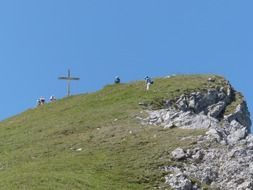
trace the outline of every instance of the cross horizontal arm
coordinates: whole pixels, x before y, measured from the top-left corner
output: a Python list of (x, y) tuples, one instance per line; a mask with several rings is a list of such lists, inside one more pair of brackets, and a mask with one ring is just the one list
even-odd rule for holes
[(80, 78), (74, 77), (58, 77), (58, 79), (63, 80), (80, 80)]
[(65, 80), (69, 79), (67, 78), (69, 77), (58, 77), (58, 79)]
[(73, 80), (80, 80), (80, 78), (76, 77), (71, 77), (68, 79)]

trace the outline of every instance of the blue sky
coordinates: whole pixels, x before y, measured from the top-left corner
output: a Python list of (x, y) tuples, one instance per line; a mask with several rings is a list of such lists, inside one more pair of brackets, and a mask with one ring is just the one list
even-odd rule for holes
[(240, 1), (236, 0), (191, 0), (105, 0), (42, 0), (8, 0), (0, 2), (0, 60), (1, 70), (0, 119), (4, 119), (35, 106), (37, 97), (44, 96), (48, 98), (52, 94), (61, 99), (66, 93), (66, 82), (56, 80), (58, 76), (65, 75), (69, 67), (73, 74), (80, 77), (80, 81), (72, 83), (72, 93), (76, 94), (95, 91), (112, 82), (115, 75), (119, 75), (124, 82), (142, 79), (147, 75), (154, 76), (163, 76), (171, 74), (212, 73), (223, 75), (230, 80), (234, 87), (240, 91), (246, 96), (251, 112), (253, 111), (253, 87), (252, 83), (253, 41), (253, 27), (252, 23), (253, 13), (253, 0)]

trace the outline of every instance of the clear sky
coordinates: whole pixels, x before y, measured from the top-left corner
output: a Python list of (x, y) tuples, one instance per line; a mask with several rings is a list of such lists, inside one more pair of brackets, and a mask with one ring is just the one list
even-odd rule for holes
[(119, 75), (124, 82), (143, 79), (147, 74), (154, 77), (172, 74), (213, 73), (223, 75), (230, 80), (234, 87), (240, 91), (246, 96), (251, 112), (253, 111), (253, 86), (252, 81), (253, 75), (252, 71), (253, 65), (253, 13), (252, 9), (253, 4), (252, 0), (166, 0), (52, 0), (2, 0), (0, 4), (0, 60), (1, 70), (0, 119), (4, 119), (35, 106), (37, 97), (44, 96), (48, 98), (53, 94), (58, 98), (64, 97), (66, 93), (66, 82), (57, 80), (57, 76), (66, 75), (69, 67), (74, 75), (80, 77), (80, 81), (72, 83), (72, 93), (76, 94), (95, 91), (107, 84), (112, 83), (115, 75)]

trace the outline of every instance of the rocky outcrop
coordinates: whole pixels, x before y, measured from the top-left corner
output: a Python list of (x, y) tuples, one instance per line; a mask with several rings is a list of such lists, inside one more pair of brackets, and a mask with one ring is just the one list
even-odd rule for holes
[(236, 93), (230, 85), (226, 88), (222, 87), (218, 89), (210, 89), (205, 92), (194, 92), (187, 95), (181, 95), (178, 99), (172, 100), (166, 100), (163, 109), (155, 110), (145, 110), (148, 114), (148, 118), (140, 118), (143, 125), (154, 125), (161, 126), (165, 128), (170, 128), (177, 127), (187, 129), (205, 128), (209, 130), (207, 134), (220, 142), (221, 141), (227, 144), (233, 144), (239, 141), (247, 136), (250, 132), (251, 123), (250, 116), (247, 106), (246, 102), (244, 100), (240, 101), (233, 112), (225, 115), (225, 111), (230, 104), (234, 101), (234, 94)]
[[(187, 189), (195, 189), (194, 184), (191, 180), (193, 178), (198, 179), (200, 183), (209, 185), (213, 189), (222, 189), (227, 190), (232, 189), (253, 190), (253, 163), (253, 146), (252, 148), (253, 142), (252, 137), (250, 134), (245, 140), (245, 141), (233, 147), (224, 145), (219, 145), (219, 147), (205, 149), (204, 144), (208, 141), (203, 141), (197, 145), (197, 147), (191, 150), (184, 150), (189, 154), (184, 156), (184, 160), (180, 159), (183, 164), (180, 168), (176, 167), (168, 167), (162, 168), (166, 171), (172, 173), (166, 176), (166, 181), (169, 185), (175, 189), (179, 189), (178, 184), (175, 180), (179, 174), (185, 177), (185, 181), (187, 180), (191, 181), (191, 187)], [(182, 187), (186, 186), (183, 183), (181, 186)]]
[[(177, 190), (199, 190), (203, 189), (200, 184), (205, 184), (212, 189), (216, 189), (229, 190), (233, 189), (248, 190), (253, 190), (253, 137), (250, 133), (251, 122), (249, 113), (246, 102), (242, 99), (236, 102), (235, 97), (236, 91), (228, 84), (227, 86), (208, 90), (195, 92), (188, 94), (184, 94), (173, 100), (166, 100), (163, 108), (158, 110), (146, 110), (148, 117), (144, 118), (140, 118), (143, 125), (155, 125), (160, 127), (169, 128), (177, 127), (187, 129), (203, 128), (207, 129), (206, 135), (202, 136), (197, 139), (197, 143), (194, 148), (185, 150), (179, 147), (170, 153), (170, 159), (180, 163), (180, 167), (163, 166), (162, 169), (169, 173), (165, 178), (166, 184)], [(234, 103), (234, 109), (229, 113), (225, 111)]]

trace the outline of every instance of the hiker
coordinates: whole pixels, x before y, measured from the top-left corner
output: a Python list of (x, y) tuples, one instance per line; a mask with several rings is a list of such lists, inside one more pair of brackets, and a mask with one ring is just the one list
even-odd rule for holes
[(120, 80), (119, 76), (116, 76), (114, 82), (115, 84), (119, 84), (120, 82)]
[(40, 99), (37, 99), (37, 105), (36, 103), (37, 107), (41, 105)]
[(56, 99), (54, 95), (50, 96), (50, 100), (49, 98), (50, 102), (52, 102), (56, 101)]
[(44, 97), (40, 97), (39, 102), (40, 100), (40, 105), (44, 105), (46, 102), (45, 103), (45, 98)]
[(151, 84), (153, 84), (153, 82), (151, 78), (152, 77), (147, 76), (144, 78), (146, 82), (146, 90), (148, 91), (150, 87)]

